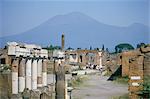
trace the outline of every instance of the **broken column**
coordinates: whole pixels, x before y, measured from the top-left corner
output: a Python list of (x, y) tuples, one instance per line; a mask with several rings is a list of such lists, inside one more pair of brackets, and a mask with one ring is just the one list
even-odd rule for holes
[(99, 57), (98, 53), (93, 53), (94, 55), (94, 65), (98, 65), (99, 63)]
[(99, 56), (99, 65), (101, 69), (102, 67), (102, 52), (98, 52)]
[(37, 87), (42, 87), (42, 59), (39, 59), (37, 65), (38, 66), (37, 69)]
[(47, 86), (47, 61), (48, 60), (44, 59), (42, 65), (42, 80), (43, 86)]
[(65, 73), (63, 65), (60, 63), (58, 62), (60, 61), (56, 61), (55, 68), (56, 79), (56, 83), (55, 87), (56, 93), (55, 98), (58, 99), (65, 99)]
[(13, 59), (12, 64), (12, 94), (18, 94), (18, 61), (19, 63), (18, 59)]
[(122, 75), (123, 77), (128, 76), (129, 72), (129, 55), (130, 57), (129, 52), (123, 52), (122, 55), (122, 62), (121, 60), (122, 64), (121, 62), (122, 66)]
[(31, 89), (31, 64), (32, 60), (31, 59), (27, 59), (26, 64), (26, 89), (27, 87), (30, 91)]
[(19, 92), (23, 92), (25, 87), (25, 59), (22, 58), (20, 61), (19, 68)]
[(32, 80), (31, 84), (32, 86), (31, 85), (32, 90), (37, 89), (37, 59), (33, 59), (32, 64), (32, 73), (30, 74), (32, 74), (31, 78), (32, 76)]

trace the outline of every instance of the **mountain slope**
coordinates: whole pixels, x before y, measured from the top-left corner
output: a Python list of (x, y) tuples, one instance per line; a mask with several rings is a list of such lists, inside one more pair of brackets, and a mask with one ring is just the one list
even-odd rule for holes
[(63, 31), (65, 33), (66, 43), (66, 47), (70, 47), (69, 46), (76, 48), (76, 47), (89, 48), (89, 46), (97, 47), (101, 47), (104, 43), (106, 47), (111, 48), (112, 48), (119, 43), (127, 42), (128, 43), (134, 44), (141, 43), (141, 42), (148, 43), (148, 27), (145, 26), (141, 24), (135, 23), (137, 24), (133, 24), (127, 27), (119, 27), (105, 24), (101, 23), (94, 19), (84, 14), (76, 12), (73, 13), (71, 13), (64, 15), (58, 15), (52, 18), (40, 25), (30, 30), (18, 35), (9, 36), (0, 38), (1, 41), (2, 39), (2, 45), (8, 41), (17, 41), (22, 42), (39, 44), (43, 46), (49, 45), (52, 44), (56, 45), (60, 45), (61, 38), (60, 38)]

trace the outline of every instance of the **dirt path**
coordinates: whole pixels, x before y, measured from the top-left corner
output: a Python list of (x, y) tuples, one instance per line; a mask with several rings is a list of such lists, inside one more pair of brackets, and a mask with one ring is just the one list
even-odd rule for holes
[(117, 84), (111, 81), (107, 81), (107, 77), (101, 76), (97, 74), (95, 75), (89, 75), (89, 79), (85, 82), (84, 83), (82, 86), (77, 88), (73, 90), (72, 95), (72, 99), (113, 99), (110, 97), (115, 96), (120, 96), (128, 93), (128, 89), (127, 85), (125, 85)]

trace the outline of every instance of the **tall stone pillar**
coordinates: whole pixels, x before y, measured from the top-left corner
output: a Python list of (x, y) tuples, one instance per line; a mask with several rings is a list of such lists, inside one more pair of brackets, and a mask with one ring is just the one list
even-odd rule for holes
[(102, 57), (100, 55), (100, 66), (102, 69)]
[(63, 65), (58, 62), (60, 61), (56, 61), (55, 65), (56, 63), (55, 68), (56, 79), (55, 90), (56, 92), (55, 99), (65, 99), (65, 73)]
[(19, 63), (18, 59), (13, 59), (12, 66), (12, 94), (18, 94), (18, 61)]
[(20, 61), (19, 66), (19, 92), (23, 92), (25, 87), (25, 59), (22, 58)]
[(42, 80), (43, 86), (47, 86), (47, 60), (45, 60), (47, 59), (43, 60), (42, 67)]
[(99, 58), (99, 54), (97, 53), (95, 53), (94, 62), (95, 65), (99, 65), (99, 60), (100, 62)]
[(63, 33), (62, 36), (61, 41), (62, 45), (61, 43), (62, 50), (64, 50), (65, 42), (65, 37)]
[(99, 65), (101, 69), (102, 67), (102, 52), (99, 52)]
[(37, 65), (38, 66), (37, 69), (37, 87), (42, 87), (42, 59), (39, 59)]
[(32, 64), (32, 70), (31, 68), (32, 72), (31, 75), (32, 73), (32, 82), (31, 83), (32, 87), (31, 85), (32, 90), (37, 89), (37, 59), (33, 59)]
[(31, 64), (32, 60), (31, 59), (27, 59), (26, 64), (26, 89), (27, 87), (30, 91), (31, 89)]

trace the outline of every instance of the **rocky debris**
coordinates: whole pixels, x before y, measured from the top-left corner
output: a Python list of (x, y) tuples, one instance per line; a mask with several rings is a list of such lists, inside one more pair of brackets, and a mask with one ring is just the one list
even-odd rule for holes
[(145, 45), (147, 46), (142, 46), (140, 49), (142, 53), (146, 53), (150, 52), (150, 45)]

